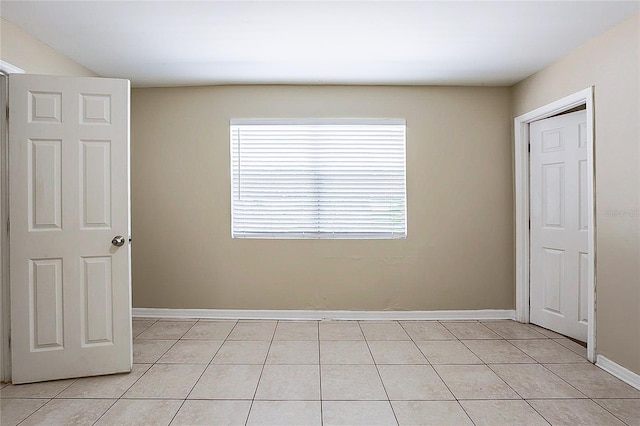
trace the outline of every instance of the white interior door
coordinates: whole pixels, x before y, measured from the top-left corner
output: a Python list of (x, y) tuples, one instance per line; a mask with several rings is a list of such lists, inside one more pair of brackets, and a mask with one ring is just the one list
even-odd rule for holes
[[(13, 383), (20, 383), (130, 371), (132, 363), (129, 225), (129, 82), (125, 80), (44, 76), (10, 75), (9, 90), (10, 113), (9, 126), (11, 349)], [(122, 236), (120, 247), (111, 243), (115, 236)]]
[(567, 336), (587, 342), (588, 296), (587, 292), (588, 272), (588, 195), (586, 111), (580, 111), (530, 123), (530, 218), (531, 222), (530, 243), (530, 321)]

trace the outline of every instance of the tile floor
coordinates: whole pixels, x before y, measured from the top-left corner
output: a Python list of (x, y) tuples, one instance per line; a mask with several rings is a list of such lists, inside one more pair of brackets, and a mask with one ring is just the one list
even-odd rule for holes
[(93, 425), (373, 425), (580, 425), (640, 425), (640, 392), (587, 362), (584, 347), (547, 330), (510, 321), (467, 321), (463, 322), (411, 321), (361, 322), (353, 321), (235, 321), (134, 319), (134, 369), (128, 374), (14, 386), (4, 384), (1, 390), (1, 425)]

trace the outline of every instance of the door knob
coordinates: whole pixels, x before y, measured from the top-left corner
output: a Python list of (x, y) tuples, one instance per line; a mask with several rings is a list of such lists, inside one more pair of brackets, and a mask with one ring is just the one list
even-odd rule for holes
[(122, 236), (118, 235), (113, 238), (111, 242), (113, 245), (119, 247), (124, 245), (125, 243), (125, 238)]

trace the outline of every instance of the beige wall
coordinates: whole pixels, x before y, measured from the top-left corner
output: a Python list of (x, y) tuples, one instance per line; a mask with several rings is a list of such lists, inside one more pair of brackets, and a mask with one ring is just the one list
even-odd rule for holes
[(640, 114), (640, 19), (637, 15), (587, 43), (559, 61), (523, 81), (513, 88), (513, 115), (517, 116), (555, 100), (593, 85), (595, 93), (596, 240), (597, 334), (597, 352), (640, 374)]
[(36, 74), (64, 75), (81, 76), (95, 76), (98, 75), (69, 58), (58, 52), (7, 20), (0, 18), (0, 59), (21, 68), (27, 73)]
[[(509, 88), (399, 87), (221, 86), (132, 90), (132, 164), (133, 302), (135, 307), (247, 309), (331, 309), (371, 310), (514, 309), (514, 295), (512, 187)], [(408, 238), (404, 240), (363, 241), (359, 240), (252, 240), (231, 238), (230, 212), (229, 119), (254, 117), (390, 117), (407, 119)]]

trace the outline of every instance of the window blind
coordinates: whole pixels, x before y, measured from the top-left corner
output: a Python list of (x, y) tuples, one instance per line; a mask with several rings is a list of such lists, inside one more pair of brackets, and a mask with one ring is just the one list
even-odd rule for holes
[(232, 186), (232, 237), (237, 238), (342, 238), (347, 239), (388, 238), (405, 238), (406, 232), (405, 120), (232, 120), (230, 124)]

